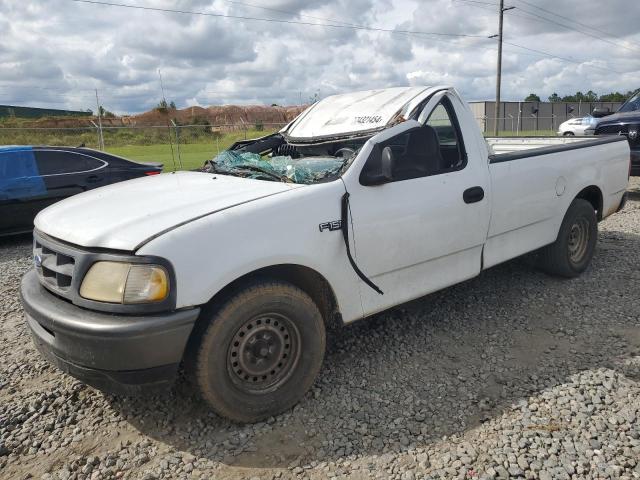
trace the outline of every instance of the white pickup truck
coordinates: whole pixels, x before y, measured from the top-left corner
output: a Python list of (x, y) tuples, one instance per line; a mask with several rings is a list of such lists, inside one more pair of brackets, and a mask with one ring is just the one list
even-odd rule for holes
[(290, 408), (309, 390), (323, 362), (327, 327), (349, 323), (478, 275), (483, 270), (536, 249), (543, 270), (570, 278), (586, 270), (595, 249), (598, 222), (623, 207), (631, 154), (625, 137), (485, 140), (467, 106), (451, 87), (402, 87), (331, 96), (313, 105), (277, 134), (238, 143), (206, 164), (205, 171), (169, 173), (104, 187), (63, 200), (40, 213), (34, 223), (34, 268), (23, 277), (21, 292), (27, 321), (40, 352), (61, 369), (100, 389), (118, 392), (132, 392), (173, 382), (180, 365), (193, 377), (204, 399), (221, 415), (240, 421), (255, 421)]

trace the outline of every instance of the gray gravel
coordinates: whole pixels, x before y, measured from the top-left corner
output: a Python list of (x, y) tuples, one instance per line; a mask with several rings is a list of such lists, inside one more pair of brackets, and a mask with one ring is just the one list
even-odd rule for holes
[(31, 344), (17, 296), (19, 278), (30, 266), (30, 239), (25, 237), (0, 240), (0, 478), (87, 479), (133, 478), (138, 479), (176, 478), (257, 479), (290, 478), (389, 478), (402, 479), (443, 478), (640, 479), (640, 179), (632, 179), (632, 198), (626, 209), (600, 225), (599, 246), (592, 266), (582, 277), (569, 281), (551, 278), (534, 270), (526, 258), (496, 267), (473, 280), (343, 329), (331, 342), (322, 373), (311, 392), (293, 411), (256, 425), (240, 426), (221, 419), (206, 410), (183, 381), (162, 397), (125, 398), (104, 395), (58, 372), (40, 359)]

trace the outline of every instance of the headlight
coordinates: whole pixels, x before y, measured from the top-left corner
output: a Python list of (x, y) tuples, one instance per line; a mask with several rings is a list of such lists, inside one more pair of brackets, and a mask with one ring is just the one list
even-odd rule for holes
[(80, 295), (86, 299), (103, 302), (123, 304), (130, 304), (149, 303), (161, 301), (167, 298), (169, 291), (169, 283), (167, 271), (162, 266), (147, 264), (134, 264), (122, 262), (100, 261), (93, 264), (83, 279), (80, 290)]

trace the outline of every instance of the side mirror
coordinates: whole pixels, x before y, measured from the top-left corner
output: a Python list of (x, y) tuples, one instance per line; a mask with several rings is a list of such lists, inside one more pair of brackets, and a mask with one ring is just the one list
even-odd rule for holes
[(388, 146), (385, 146), (380, 153), (379, 148), (375, 148), (365, 165), (360, 177), (360, 184), (367, 186), (379, 185), (393, 181), (393, 173), (395, 165), (395, 157), (392, 149)]

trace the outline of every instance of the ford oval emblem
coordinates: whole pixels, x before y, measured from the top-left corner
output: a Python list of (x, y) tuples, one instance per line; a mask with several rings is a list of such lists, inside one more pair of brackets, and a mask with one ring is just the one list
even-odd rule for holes
[(42, 264), (42, 257), (39, 255), (35, 255), (34, 258), (34, 263), (36, 268), (41, 268)]

